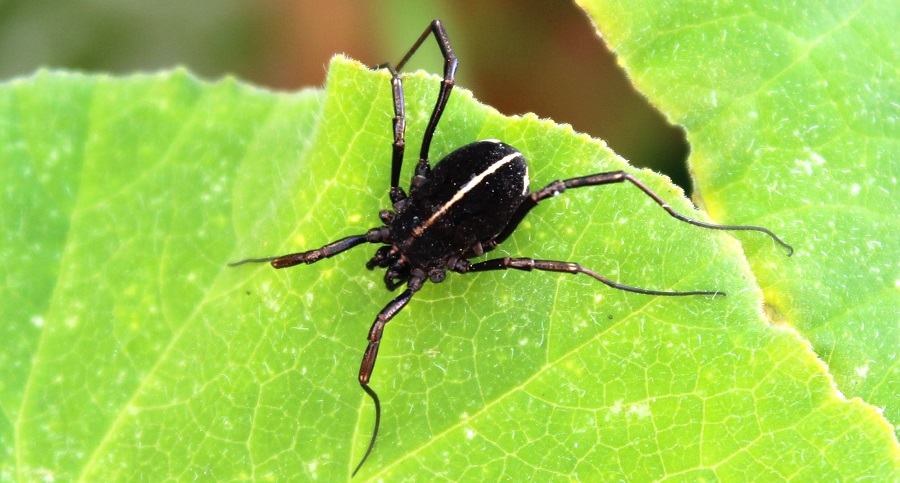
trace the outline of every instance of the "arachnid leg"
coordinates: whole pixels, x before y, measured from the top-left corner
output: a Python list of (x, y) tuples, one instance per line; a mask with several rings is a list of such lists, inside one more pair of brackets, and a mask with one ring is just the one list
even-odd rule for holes
[(392, 92), (395, 116), (393, 122), (394, 137), (390, 195), (393, 203), (397, 203), (407, 199), (399, 185), (399, 180), (405, 146), (405, 113), (402, 83), (399, 72), (430, 34), (434, 35), (444, 58), (444, 67), (443, 80), (428, 124), (423, 136), (419, 160), (411, 186), (410, 193), (424, 181), (424, 177), (430, 169), (429, 160), (429, 149), (436, 129), (455, 83), (455, 75), (458, 64), (458, 60), (454, 53), (446, 31), (441, 21), (435, 18), (394, 69), (389, 63), (377, 67), (386, 68), (392, 73)]
[(473, 264), (467, 267), (460, 267), (462, 273), (513, 269), (527, 271), (537, 270), (575, 274), (585, 274), (609, 286), (620, 290), (647, 295), (674, 296), (689, 296), (702, 295), (725, 296), (725, 292), (717, 291), (660, 291), (633, 287), (615, 282), (593, 271), (573, 262), (542, 260), (536, 260), (529, 258), (515, 258), (505, 257), (503, 258), (493, 259)]
[(508, 224), (495, 239), (495, 246), (501, 243), (512, 234), (527, 214), (543, 200), (560, 194), (568, 189), (624, 182), (629, 182), (636, 186), (657, 203), (673, 217), (681, 221), (708, 229), (757, 231), (768, 235), (777, 243), (788, 250), (788, 256), (793, 255), (793, 248), (782, 240), (771, 231), (765, 228), (757, 226), (731, 225), (720, 225), (696, 220), (680, 214), (673, 209), (658, 195), (636, 178), (624, 171), (616, 171), (596, 174), (553, 182), (541, 189), (530, 194), (519, 207)]
[(246, 259), (228, 264), (233, 267), (248, 263), (264, 263), (269, 262), (277, 269), (289, 267), (303, 263), (312, 264), (324, 258), (328, 258), (365, 243), (384, 243), (389, 237), (389, 233), (385, 227), (370, 229), (366, 234), (347, 237), (328, 244), (320, 248), (303, 252), (271, 257)]
[(363, 457), (353, 472), (354, 476), (364, 464), (374, 447), (380, 425), (381, 413), (380, 401), (376, 393), (369, 385), (370, 380), (376, 360), (385, 325), (408, 304), (412, 297), (422, 286), (428, 275), (420, 270), (414, 270), (407, 285), (407, 289), (383, 308), (376, 318), (370, 329), (368, 339), (369, 343), (363, 357), (358, 377), (361, 387), (370, 397), (375, 405), (376, 417), (372, 437)]

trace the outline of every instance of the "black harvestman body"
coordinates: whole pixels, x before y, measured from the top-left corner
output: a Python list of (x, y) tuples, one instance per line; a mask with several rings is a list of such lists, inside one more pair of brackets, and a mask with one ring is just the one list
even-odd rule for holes
[[(615, 282), (574, 262), (504, 257), (474, 263), (468, 261), (494, 249), (510, 236), (529, 212), (542, 201), (574, 188), (628, 182), (637, 187), (678, 220), (708, 229), (757, 231), (766, 234), (792, 254), (794, 250), (768, 229), (756, 226), (733, 226), (708, 223), (679, 214), (638, 179), (621, 170), (555, 181), (536, 191), (530, 192), (527, 161), (516, 148), (497, 140), (482, 140), (458, 148), (431, 167), (429, 153), (431, 142), (454, 85), (458, 62), (443, 24), (435, 19), (396, 66), (388, 63), (375, 67), (390, 71), (394, 113), (390, 197), (392, 209), (379, 212), (382, 225), (363, 234), (346, 237), (313, 250), (273, 257), (245, 259), (230, 265), (267, 262), (279, 269), (301, 264), (311, 264), (366, 243), (382, 245), (367, 263), (367, 269), (385, 268), (385, 286), (392, 292), (405, 285), (405, 289), (382, 309), (371, 326), (358, 377), (361, 387), (374, 403), (376, 417), (370, 442), (353, 475), (358, 472), (372, 452), (380, 426), (381, 406), (379, 397), (369, 384), (385, 326), (405, 307), (426, 282), (441, 283), (449, 271), (462, 274), (500, 270), (545, 271), (587, 275), (613, 288), (641, 294), (662, 296), (725, 295), (722, 291), (661, 291), (632, 287)], [(398, 184), (405, 150), (405, 110), (402, 82), (399, 72), (430, 34), (434, 36), (444, 58), (444, 71), (436, 102), (423, 136), (419, 159), (407, 194)]]

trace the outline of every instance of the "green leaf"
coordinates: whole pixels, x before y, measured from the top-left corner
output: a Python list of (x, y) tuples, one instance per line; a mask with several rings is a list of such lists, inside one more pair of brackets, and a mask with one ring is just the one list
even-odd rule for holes
[[(363, 269), (375, 247), (363, 247), (308, 267), (276, 271), (265, 265), (228, 268), (226, 262), (311, 248), (379, 225), (377, 211), (388, 206), (391, 105), (388, 75), (339, 58), (332, 63), (326, 90), (274, 95), (227, 80), (209, 85), (181, 72), (116, 79), (49, 73), (0, 86), (0, 166), (8, 183), (0, 211), (2, 270), (7, 276), (2, 345), (2, 477), (21, 480), (210, 479), (335, 480), (347, 478), (368, 444), (374, 408), (355, 380), (369, 324), (393, 295), (383, 289), (382, 272)], [(762, 298), (735, 238), (678, 222), (631, 185), (574, 190), (542, 204), (495, 254), (576, 261), (623, 283), (661, 290), (719, 289), (729, 297), (653, 297), (616, 291), (586, 277), (520, 272), (449, 276), (443, 284), (428, 284), (388, 326), (372, 385), (382, 398), (384, 417), (375, 451), (357, 478), (396, 480), (438, 476), (447, 480), (693, 479), (890, 477), (898, 468), (892, 432), (875, 410), (857, 400), (845, 401), (833, 388), (830, 377), (795, 332), (767, 325), (761, 311)], [(533, 116), (506, 118), (457, 89), (432, 146), (434, 160), (465, 143), (484, 138), (500, 138), (518, 147), (530, 160), (534, 188), (559, 178), (628, 168), (682, 213), (705, 219), (663, 177), (630, 168), (599, 142)], [(409, 150), (403, 180), (408, 177), (437, 88), (435, 76), (406, 76)], [(780, 267), (792, 262), (779, 248), (757, 233), (737, 235)]]
[(768, 249), (749, 245), (750, 260), (765, 294), (767, 310), (773, 322), (797, 328), (827, 365), (841, 392), (884, 409), (884, 415), (900, 432), (900, 267), (900, 193), (898, 183), (900, 69), (895, 32), (900, 16), (894, 2), (880, 0), (802, 4), (762, 2), (701, 6), (693, 2), (652, 2), (582, 1), (638, 87), (675, 122), (685, 126), (692, 149), (691, 164), (702, 203), (715, 219), (725, 222), (770, 225), (794, 244), (798, 252), (788, 263), (774, 263)]

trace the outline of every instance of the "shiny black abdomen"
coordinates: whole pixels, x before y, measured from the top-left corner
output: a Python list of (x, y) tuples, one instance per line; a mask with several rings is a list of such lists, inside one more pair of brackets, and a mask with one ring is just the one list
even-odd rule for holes
[(498, 141), (488, 140), (473, 143), (457, 149), (444, 158), (427, 174), (425, 182), (413, 193), (404, 207), (396, 215), (391, 225), (392, 239), (413, 266), (437, 267), (447, 258), (453, 256), (470, 256), (475, 246), (492, 240), (507, 225), (515, 211), (529, 193), (528, 165), (521, 153), (513, 147)]

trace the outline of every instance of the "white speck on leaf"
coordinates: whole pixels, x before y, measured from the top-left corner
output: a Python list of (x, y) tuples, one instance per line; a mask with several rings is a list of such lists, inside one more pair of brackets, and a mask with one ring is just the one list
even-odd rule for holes
[(641, 419), (648, 417), (651, 413), (650, 406), (648, 403), (644, 402), (642, 403), (636, 403), (629, 406), (627, 412), (628, 415), (633, 415)]
[(610, 408), (610, 412), (615, 415), (619, 414), (621, 411), (623, 406), (623, 402), (622, 400), (618, 400), (614, 402), (614, 403)]

